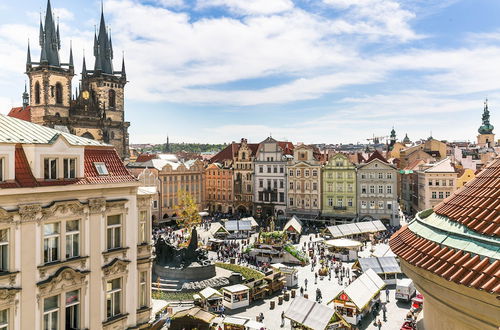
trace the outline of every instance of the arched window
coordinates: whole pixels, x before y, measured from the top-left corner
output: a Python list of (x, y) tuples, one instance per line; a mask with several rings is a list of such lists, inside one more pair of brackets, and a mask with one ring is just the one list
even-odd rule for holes
[(63, 88), (61, 83), (57, 83), (56, 86), (55, 96), (56, 100), (56, 104), (62, 104), (63, 102)]
[(93, 135), (89, 132), (85, 132), (82, 136), (82, 137), (94, 140), (94, 139)]
[(112, 89), (110, 90), (109, 91), (109, 107), (111, 108), (115, 108), (116, 106), (116, 92)]
[(34, 90), (35, 98), (35, 102), (36, 104), (40, 104), (40, 86), (39, 82), (36, 82)]

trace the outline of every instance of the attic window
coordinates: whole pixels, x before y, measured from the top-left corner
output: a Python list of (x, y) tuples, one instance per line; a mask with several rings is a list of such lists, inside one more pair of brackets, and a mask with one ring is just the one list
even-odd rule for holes
[(105, 163), (101, 162), (94, 162), (94, 165), (99, 175), (109, 175), (109, 173)]

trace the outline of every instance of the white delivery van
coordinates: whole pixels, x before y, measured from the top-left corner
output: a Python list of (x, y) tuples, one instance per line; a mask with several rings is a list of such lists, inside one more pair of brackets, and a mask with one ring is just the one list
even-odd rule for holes
[(407, 278), (403, 279), (398, 279), (396, 283), (396, 289), (395, 298), (398, 300), (410, 301), (415, 294), (416, 294), (416, 290), (412, 280)]

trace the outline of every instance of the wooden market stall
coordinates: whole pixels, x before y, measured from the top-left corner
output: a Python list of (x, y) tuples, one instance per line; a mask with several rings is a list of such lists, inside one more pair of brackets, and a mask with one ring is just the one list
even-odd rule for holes
[(380, 292), (386, 285), (382, 279), (371, 269), (369, 269), (343, 290), (335, 296), (333, 300), (329, 302), (329, 304), (333, 302), (335, 311), (344, 319), (352, 325), (357, 325), (366, 314), (370, 312), (374, 304), (379, 301)]
[(262, 279), (250, 279), (244, 282), (244, 285), (248, 287), (249, 288), (250, 298), (250, 302), (256, 301), (262, 299), (268, 295), (269, 289), (267, 282), (265, 279), (261, 278)]
[(285, 225), (283, 229), (283, 231), (287, 234), (289, 239), (293, 241), (294, 243), (298, 243), (300, 239), (300, 237), (302, 233), (303, 224), (302, 223), (296, 216), (292, 216)]
[(286, 286), (290, 288), (290, 287), (294, 287), (298, 285), (298, 270), (295, 268), (286, 266), (280, 263), (271, 264), (272, 268), (283, 273), (285, 277), (286, 282)]
[(212, 236), (217, 239), (217, 238), (222, 239), (226, 238), (229, 234), (229, 233), (226, 229), (221, 223), (217, 222), (216, 223), (212, 223), (210, 228), (209, 231)]
[(354, 238), (361, 241), (367, 241), (371, 239), (374, 234), (387, 230), (384, 224), (379, 220), (370, 221), (350, 223), (333, 226), (328, 226), (325, 234), (332, 238)]
[(363, 244), (361, 242), (349, 239), (342, 238), (338, 239), (329, 240), (324, 242), (325, 246), (333, 253), (335, 258), (344, 261), (350, 261), (357, 260), (358, 256), (358, 252)]
[(206, 288), (200, 291), (198, 295), (200, 296), (201, 307), (205, 310), (216, 313), (220, 311), (223, 304), (222, 302), (223, 298), (223, 295), (218, 291), (210, 287), (206, 287)]
[(235, 309), (248, 306), (250, 298), (249, 295), (249, 289), (247, 286), (240, 284), (229, 286), (223, 288), (223, 303), (226, 308), (231, 309)]
[(209, 330), (212, 322), (216, 315), (209, 312), (205, 311), (199, 307), (192, 307), (192, 308), (175, 313), (171, 318), (169, 330), (195, 329), (204, 330)]
[(365, 272), (370, 268), (374, 270), (376, 274), (380, 276), (384, 281), (388, 285), (395, 285), (398, 278), (402, 274), (400, 266), (396, 258), (388, 256), (390, 257), (382, 257), (360, 258), (353, 264), (352, 269), (358, 272)]
[(266, 275), (264, 279), (267, 283), (269, 291), (269, 294), (273, 294), (273, 293), (281, 291), (284, 287), (286, 283), (286, 279), (284, 275), (281, 271), (273, 271)]
[(258, 330), (267, 329), (265, 324), (253, 320), (247, 317), (239, 316), (226, 316), (222, 322), (224, 326), (224, 330)]
[(308, 330), (312, 329), (316, 330), (335, 329), (351, 329), (350, 325), (339, 315), (335, 311), (335, 310), (324, 305), (305, 298), (300, 295), (293, 300), (288, 308), (285, 312), (285, 317), (291, 321), (292, 329), (301, 329)]

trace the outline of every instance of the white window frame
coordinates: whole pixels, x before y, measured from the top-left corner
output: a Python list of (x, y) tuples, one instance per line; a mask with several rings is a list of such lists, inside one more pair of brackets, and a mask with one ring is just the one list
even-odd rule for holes
[(392, 179), (392, 173), (387, 173), (386, 175), (387, 179)]
[(147, 290), (147, 271), (142, 271), (140, 272), (139, 273), (139, 295), (138, 300), (139, 304), (139, 308), (148, 307)]
[(96, 169), (96, 170), (100, 176), (104, 176), (109, 175), (109, 172), (105, 163), (103, 162), (94, 162), (94, 166)]
[(392, 193), (393, 188), (392, 190), (392, 185), (387, 185), (386, 188), (386, 193), (388, 194), (392, 194), (393, 192)]
[[(107, 250), (117, 249), (122, 247), (123, 236), (122, 229), (122, 215), (120, 214), (116, 214), (114, 215), (108, 215), (106, 219), (106, 244)], [(120, 220), (120, 224), (114, 224), (110, 225), (109, 222), (109, 218), (114, 216), (118, 216)], [(116, 240), (117, 231), (119, 234), (120, 241), (118, 245), (117, 247), (115, 242)], [(111, 235), (107, 234), (111, 231)]]
[(378, 209), (384, 209), (384, 202), (382, 201), (378, 201)]
[[(50, 222), (52, 223), (47, 223), (43, 225), (43, 260), (44, 264), (53, 262), (61, 260), (61, 222)], [(51, 225), (55, 225), (53, 224), (57, 224), (58, 228), (58, 232), (47, 235), (45, 233), (45, 226)], [(56, 247), (57, 251), (57, 255), (55, 259), (52, 259), (52, 253), (48, 253), (53, 249), (49, 247), (51, 240), (52, 242), (55, 238), (57, 241)], [(46, 248), (46, 244), (48, 249), (47, 256), (47, 260), (46, 257), (45, 253)]]
[(363, 200), (362, 202), (361, 200), (361, 208), (366, 209), (367, 207), (367, 202)]
[(329, 207), (333, 207), (333, 198), (328, 198), (328, 205)]
[[(69, 259), (74, 258), (80, 256), (81, 252), (81, 240), (80, 229), (81, 223), (79, 219), (75, 219), (77, 220), (69, 220), (65, 222), (65, 227), (66, 231), (65, 234), (66, 252), (65, 250), (66, 259)], [(68, 223), (75, 221), (79, 224), (77, 230), (68, 231)], [(77, 247), (78, 251), (74, 252), (74, 245), (76, 239)]]
[[(65, 301), (65, 311), (66, 317), (68, 317), (67, 312), (68, 314), (68, 308), (77, 309), (77, 327), (81, 329), (81, 311), (82, 313), (81, 306), (81, 291), (78, 289), (74, 290), (72, 290), (64, 293)], [(78, 295), (78, 299), (79, 300), (68, 303), (67, 300), (67, 294), (76, 290)]]
[(139, 222), (138, 243), (140, 244), (147, 243), (148, 241), (147, 218), (147, 210), (140, 210), (139, 213)]
[(375, 209), (375, 201), (373, 200), (372, 199), (369, 203), (370, 210), (371, 209)]
[[(105, 300), (106, 298), (105, 304), (106, 318), (109, 319), (118, 315), (122, 314), (122, 299), (123, 281), (121, 277), (117, 278), (106, 280), (106, 293)], [(120, 284), (119, 288), (112, 289), (112, 281), (118, 280)], [(112, 313), (108, 314), (108, 300), (111, 304), (111, 312)], [(116, 303), (119, 304), (118, 308), (118, 312), (115, 312)], [(107, 287), (111, 283), (111, 288), (109, 291)], [(118, 298), (115, 296), (118, 295)]]
[(5, 313), (5, 322), (1, 323), (0, 324), (0, 330), (8, 330), (9, 328), (10, 312), (9, 308), (5, 309), (0, 310), (0, 313)]
[[(54, 180), (58, 179), (58, 159), (53, 157), (48, 157), (44, 158), (44, 179), (47, 180)], [(54, 164), (55, 167), (54, 172), (56, 173), (53, 173), (51, 164)], [(48, 165), (49, 169), (47, 171), (47, 167)]]
[[(10, 268), (10, 264), (9, 263), (10, 257), (9, 253), (10, 253), (9, 245), (10, 235), (10, 230), (8, 228), (0, 230), (0, 272), (5, 271), (3, 272), (8, 272)], [(2, 232), (5, 232), (5, 239), (2, 239)], [(2, 256), (6, 256), (5, 258)], [(3, 251), (6, 250), (6, 252)]]
[[(63, 161), (63, 178), (68, 179), (72, 179), (76, 178), (77, 174), (77, 159), (75, 158), (64, 158)], [(71, 163), (73, 163), (73, 173), (71, 173), (72, 171), (71, 167)]]
[[(59, 326), (60, 320), (60, 311), (59, 304), (60, 296), (58, 295), (54, 295), (56, 296), (45, 297), (43, 301), (43, 315), (42, 319), (43, 329), (45, 330), (49, 330), (53, 329), (52, 324), (52, 315), (56, 313), (56, 320), (55, 329), (59, 329), (61, 327)], [(55, 297), (56, 297), (57, 305), (58, 306), (51, 308), (53, 309), (45, 310), (45, 300)], [(45, 320), (46, 316), (48, 319), (48, 326), (49, 327), (45, 328)]]
[(351, 198), (349, 198), (347, 203), (348, 207), (352, 207), (353, 205), (353, 199)]

